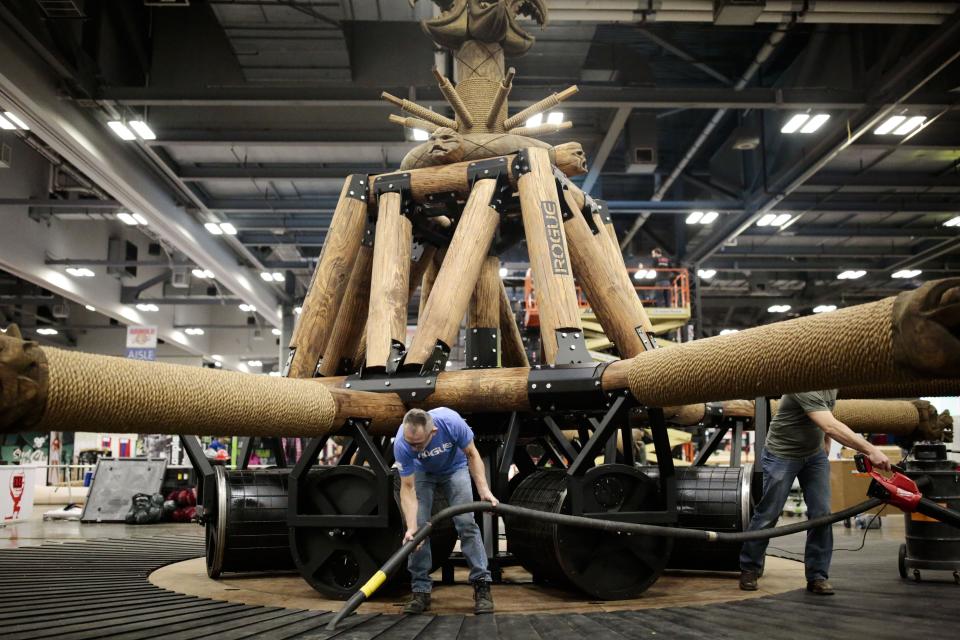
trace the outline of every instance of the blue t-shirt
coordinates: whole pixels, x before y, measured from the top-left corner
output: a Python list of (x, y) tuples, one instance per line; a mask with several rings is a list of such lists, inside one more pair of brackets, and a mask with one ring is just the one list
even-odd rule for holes
[(463, 449), (473, 441), (473, 432), (464, 419), (456, 412), (448, 408), (440, 407), (429, 411), (437, 431), (422, 452), (417, 452), (406, 441), (403, 436), (403, 425), (398, 430), (394, 444), (394, 455), (399, 467), (399, 474), (405, 477), (417, 472), (423, 472), (446, 476), (466, 466), (467, 462)]

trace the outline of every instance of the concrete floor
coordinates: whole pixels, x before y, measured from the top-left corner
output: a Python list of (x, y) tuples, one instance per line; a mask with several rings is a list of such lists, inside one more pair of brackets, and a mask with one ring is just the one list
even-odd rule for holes
[(82, 523), (78, 521), (67, 521), (43, 520), (43, 512), (58, 509), (63, 505), (35, 505), (33, 513), (29, 519), (11, 523), (4, 523), (0, 528), (0, 549), (7, 549), (40, 545), (45, 541), (58, 540), (62, 541), (109, 538), (140, 538), (167, 534), (203, 536), (203, 528), (194, 523), (162, 523), (151, 525), (128, 525), (124, 523)]

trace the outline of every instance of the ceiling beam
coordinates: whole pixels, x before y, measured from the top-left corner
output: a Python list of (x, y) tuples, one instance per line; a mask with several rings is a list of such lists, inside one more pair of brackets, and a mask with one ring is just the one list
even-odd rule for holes
[(767, 227), (753, 227), (744, 232), (743, 236), (752, 237), (782, 238), (803, 237), (818, 237), (841, 238), (851, 237), (864, 238), (955, 238), (957, 234), (957, 229), (946, 227), (901, 227), (862, 225), (851, 226), (841, 225), (805, 225), (797, 224), (790, 226), (787, 230), (771, 229)]
[(589, 171), (582, 185), (583, 191), (589, 193), (592, 189), (600, 175), (607, 160), (621, 134), (632, 111), (632, 107), (621, 107), (616, 110), (604, 136), (592, 160)]

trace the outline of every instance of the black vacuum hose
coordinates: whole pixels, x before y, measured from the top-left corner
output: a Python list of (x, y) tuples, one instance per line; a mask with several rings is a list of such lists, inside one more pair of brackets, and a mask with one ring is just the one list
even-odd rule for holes
[(326, 627), (333, 631), (341, 620), (352, 613), (382, 585), (400, 566), (406, 559), (431, 533), (434, 523), (468, 512), (487, 512), (533, 519), (560, 525), (593, 529), (603, 531), (640, 534), (656, 536), (700, 540), (711, 542), (744, 542), (784, 536), (847, 519), (883, 504), (880, 499), (873, 498), (838, 512), (781, 527), (741, 532), (722, 532), (657, 525), (612, 521), (540, 511), (501, 503), (495, 506), (489, 502), (474, 502), (451, 506), (437, 513), (416, 531), (414, 536), (387, 560), (384, 564), (345, 604)]

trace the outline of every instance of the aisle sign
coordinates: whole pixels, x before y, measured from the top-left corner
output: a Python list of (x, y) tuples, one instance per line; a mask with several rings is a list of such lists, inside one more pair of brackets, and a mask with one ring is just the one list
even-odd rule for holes
[(157, 335), (158, 330), (156, 326), (128, 326), (126, 340), (126, 357), (131, 359), (148, 360), (152, 361), (156, 359)]

